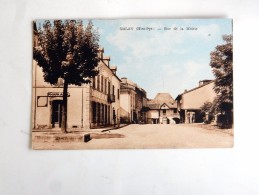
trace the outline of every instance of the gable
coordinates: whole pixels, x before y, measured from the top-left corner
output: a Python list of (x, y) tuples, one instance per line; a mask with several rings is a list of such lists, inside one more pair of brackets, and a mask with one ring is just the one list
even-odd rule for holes
[(163, 103), (165, 104), (161, 104), (163, 105), (159, 108), (162, 109), (168, 109), (170, 108), (166, 105), (168, 104)]

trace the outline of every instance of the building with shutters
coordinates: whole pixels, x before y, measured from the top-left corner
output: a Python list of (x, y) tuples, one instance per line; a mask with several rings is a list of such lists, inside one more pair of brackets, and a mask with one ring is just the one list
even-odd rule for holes
[[(111, 125), (118, 123), (120, 116), (120, 80), (116, 74), (117, 67), (110, 65), (110, 57), (105, 57), (103, 48), (99, 50), (99, 55), (100, 61), (98, 65), (99, 75), (94, 78), (90, 84), (85, 84), (81, 86), (69, 85), (68, 90), (67, 124), (68, 130), (75, 129), (86, 130), (93, 128), (101, 127)], [(45, 82), (43, 76), (42, 68), (38, 66), (36, 61), (33, 60), (33, 68), (32, 111), (32, 127), (36, 130), (52, 131), (53, 129), (57, 129), (61, 128), (63, 95), (63, 80), (59, 79), (56, 85), (51, 85)], [(33, 44), (37, 44), (36, 39)]]

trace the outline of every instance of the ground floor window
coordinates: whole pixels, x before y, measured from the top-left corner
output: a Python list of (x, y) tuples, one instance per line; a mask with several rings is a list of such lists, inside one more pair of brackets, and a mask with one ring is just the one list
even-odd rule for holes
[(93, 123), (96, 123), (96, 102), (92, 102), (92, 119)]
[(103, 104), (98, 102), (92, 102), (92, 122), (96, 124), (94, 125), (105, 125), (110, 124), (110, 105)]

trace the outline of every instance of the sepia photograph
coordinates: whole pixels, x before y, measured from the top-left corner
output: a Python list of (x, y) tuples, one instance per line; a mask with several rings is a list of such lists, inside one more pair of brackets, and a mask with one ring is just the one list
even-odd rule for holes
[(233, 20), (228, 18), (211, 18), (209, 19), (48, 19), (41, 19), (33, 21), (32, 26), (33, 35), (32, 84), (32, 148), (39, 150), (68, 149), (162, 149), (195, 148), (230, 148), (234, 146), (233, 73)]

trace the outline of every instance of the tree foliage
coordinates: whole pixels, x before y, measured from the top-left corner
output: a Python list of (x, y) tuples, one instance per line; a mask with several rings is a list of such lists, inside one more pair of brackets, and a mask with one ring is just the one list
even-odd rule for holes
[(215, 105), (214, 102), (210, 102), (208, 101), (204, 103), (201, 107), (201, 114), (203, 117), (203, 122), (205, 122), (207, 124), (211, 122), (214, 117), (215, 113), (213, 112), (215, 112), (214, 108), (215, 110), (214, 105)]
[(99, 43), (99, 36), (98, 32), (94, 29), (91, 20), (88, 24), (86, 28), (83, 27), (82, 21), (70, 20), (56, 20), (52, 23), (48, 20), (43, 23), (43, 29), (38, 29), (38, 40), (39, 46), (34, 48), (33, 53), (33, 58), (37, 61), (39, 66), (43, 69), (45, 81), (51, 84), (56, 84), (58, 79), (59, 78), (63, 78), (69, 84), (79, 85), (90, 82), (90, 78), (95, 76), (99, 73), (96, 68), (98, 64), (99, 60), (98, 55)]
[(201, 107), (201, 112), (206, 113), (208, 113), (212, 111), (213, 104), (212, 103), (207, 101), (207, 102), (204, 103)]
[(211, 62), (210, 60), (210, 65), (212, 68), (213, 73), (215, 76), (215, 84), (214, 89), (217, 95), (216, 99), (214, 101), (214, 106), (216, 111), (226, 116), (226, 122), (228, 125), (232, 125), (233, 119), (232, 120), (233, 104), (233, 46), (232, 35), (225, 35), (224, 34), (223, 39), (225, 43), (221, 45), (216, 46), (215, 50), (211, 52), (210, 56)]
[(42, 69), (44, 74), (44, 80), (52, 85), (56, 84), (59, 78), (64, 79), (63, 96), (62, 130), (66, 132), (67, 102), (67, 91), (70, 84), (79, 86), (90, 82), (90, 79), (98, 74), (97, 66), (99, 61), (98, 55), (99, 43), (99, 33), (95, 30), (91, 21), (90, 20), (85, 28), (81, 20), (55, 20), (52, 22), (46, 20), (43, 25), (43, 29), (39, 28), (37, 33), (38, 41), (38, 45), (33, 48), (33, 57)]

